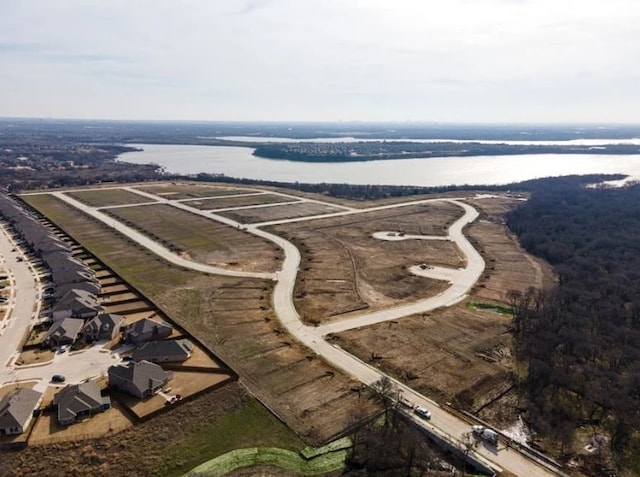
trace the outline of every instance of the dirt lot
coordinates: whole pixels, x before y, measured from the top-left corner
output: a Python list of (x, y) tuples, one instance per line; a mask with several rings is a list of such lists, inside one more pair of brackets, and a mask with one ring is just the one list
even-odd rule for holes
[(222, 185), (218, 186), (209, 185), (205, 185), (201, 183), (178, 182), (174, 183), (163, 183), (151, 185), (138, 185), (133, 188), (149, 193), (154, 194), (167, 199), (174, 200), (178, 200), (229, 195), (256, 192), (254, 190), (236, 186), (226, 186)]
[[(514, 201), (499, 201), (495, 204), (485, 200), (478, 204), (486, 214), (468, 229), (472, 238), (483, 252), (487, 265), (487, 270), (467, 301), (449, 309), (436, 311), (422, 315), (403, 318), (396, 323), (385, 323), (367, 328), (345, 332), (333, 338), (342, 346), (362, 359), (409, 383), (413, 387), (440, 402), (452, 401), (472, 412), (482, 411), (486, 405), (485, 417), (502, 419), (513, 418), (514, 409), (497, 412), (501, 401), (493, 401), (499, 394), (508, 390), (511, 383), (508, 375), (512, 370), (510, 327), (511, 315), (470, 309), (467, 305), (472, 302), (488, 303), (505, 301), (508, 289), (525, 289), (530, 286), (550, 283), (549, 267), (524, 253), (502, 224), (499, 215)], [(500, 399), (514, 403), (512, 392)]]
[(122, 189), (105, 189), (101, 190), (92, 190), (73, 192), (66, 192), (66, 194), (82, 202), (95, 207), (143, 203), (152, 201), (150, 199), (138, 194)]
[(23, 351), (19, 356), (16, 361), (16, 365), (20, 366), (24, 366), (34, 364), (43, 364), (52, 360), (55, 354), (53, 350), (47, 349), (30, 349), (32, 350)]
[(487, 264), (486, 273), (474, 291), (474, 296), (481, 299), (508, 302), (506, 295), (509, 290), (526, 291), (530, 286), (541, 287), (548, 287), (552, 285), (554, 280), (552, 268), (549, 264), (526, 253), (518, 243), (516, 238), (511, 234), (503, 223), (503, 214), (520, 204), (517, 200), (506, 198), (489, 200), (485, 199), (470, 202), (481, 211), (482, 215), (479, 220), (472, 224), (468, 230), (470, 237), (485, 258)]
[(243, 383), (281, 418), (310, 443), (319, 444), (340, 432), (350, 423), (355, 411), (373, 412), (374, 405), (359, 393), (359, 383), (337, 372), (292, 340), (279, 326), (271, 309), (272, 281), (216, 276), (209, 276), (170, 265), (108, 228), (89, 219), (55, 198), (48, 196), (29, 196), (28, 200), (52, 216), (56, 216), (67, 232), (82, 243), (121, 276), (151, 299), (175, 321), (193, 335), (198, 337), (239, 374)]
[(275, 271), (280, 267), (281, 251), (277, 246), (258, 237), (246, 233), (231, 227), (167, 205), (154, 205), (109, 210), (110, 214), (127, 224), (140, 230), (147, 235), (195, 261), (232, 269), (265, 272)]
[(298, 246), (302, 256), (302, 260), (296, 286), (294, 302), (302, 317), (309, 323), (318, 323), (344, 317), (348, 313), (365, 309), (373, 310), (435, 295), (448, 287), (446, 283), (412, 275), (407, 271), (408, 267), (422, 263), (455, 267), (464, 266), (464, 262), (455, 244), (448, 241), (428, 241), (420, 240), (388, 241), (376, 239), (371, 235), (380, 231), (403, 231), (407, 234), (420, 235), (445, 235), (449, 225), (463, 214), (458, 206), (445, 203), (413, 206), (277, 226), (271, 228), (275, 233), (285, 236)]
[[(279, 326), (271, 309), (272, 283), (267, 281), (204, 275), (173, 267), (106, 227), (92, 221), (51, 197), (29, 197), (118, 273), (148, 296), (179, 324), (206, 343), (240, 375), (241, 382), (268, 404), (271, 409), (310, 443), (319, 443), (339, 432), (352, 421), (354, 413), (372, 411), (372, 404), (359, 391), (359, 384), (337, 372), (296, 343)], [(386, 242), (371, 237), (377, 231), (402, 231), (407, 234), (444, 235), (449, 224), (461, 215), (461, 209), (451, 204), (428, 204), (278, 226), (272, 229), (296, 242), (303, 256), (295, 298), (296, 306), (309, 321), (335, 319), (335, 315), (367, 307), (371, 309), (433, 295), (443, 288), (441, 283), (408, 275), (406, 267), (420, 263), (457, 267), (464, 264), (454, 244), (444, 241), (416, 241)], [(490, 403), (497, 389), (509, 386), (510, 360), (509, 315), (468, 309), (464, 303), (452, 308), (341, 334), (336, 340), (362, 359), (380, 367), (436, 399), (454, 401), (468, 409), (477, 410)], [(489, 270), (469, 300), (483, 302), (504, 298), (503, 286), (522, 286), (545, 281), (544, 267), (538, 269), (509, 238), (499, 221), (500, 206), (483, 205), (483, 219), (469, 228), (472, 237), (485, 254)]]
[(292, 198), (283, 196), (265, 193), (259, 193), (256, 195), (243, 195), (236, 197), (232, 196), (220, 197), (213, 199), (206, 199), (195, 201), (189, 201), (186, 204), (192, 207), (203, 210), (223, 209), (225, 208), (251, 206), (277, 203), (284, 202), (289, 202), (293, 200)]
[(338, 208), (312, 202), (300, 202), (302, 203), (252, 209), (246, 209), (222, 212), (218, 214), (242, 223), (255, 223), (279, 220), (300, 217), (338, 212), (344, 210)]

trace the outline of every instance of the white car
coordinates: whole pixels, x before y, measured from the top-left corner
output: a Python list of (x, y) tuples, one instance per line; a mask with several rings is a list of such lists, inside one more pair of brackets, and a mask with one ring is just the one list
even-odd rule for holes
[(431, 418), (431, 412), (425, 408), (424, 408), (420, 406), (416, 406), (414, 409), (414, 413), (420, 417), (424, 419), (430, 420)]

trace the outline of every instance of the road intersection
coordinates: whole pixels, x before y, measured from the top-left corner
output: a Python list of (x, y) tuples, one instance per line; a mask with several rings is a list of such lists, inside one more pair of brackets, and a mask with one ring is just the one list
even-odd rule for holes
[[(243, 224), (217, 214), (188, 206), (188, 201), (172, 200), (133, 188), (121, 188), (160, 203), (165, 204), (235, 227), (273, 242), (284, 250), (284, 259), (281, 270), (274, 274), (245, 272), (214, 267), (184, 259), (137, 231), (92, 207), (82, 203), (61, 192), (49, 193), (101, 221), (167, 260), (183, 267), (207, 273), (237, 276), (248, 276), (276, 281), (273, 296), (273, 304), (278, 318), (290, 334), (324, 360), (366, 385), (370, 386), (386, 375), (379, 370), (365, 363), (341, 348), (324, 340), (327, 335), (430, 311), (438, 308), (451, 306), (463, 300), (482, 274), (485, 266), (483, 258), (464, 235), (464, 228), (478, 217), (477, 210), (463, 200), (446, 198), (419, 200), (361, 209), (343, 207), (343, 211), (255, 224)], [(348, 319), (319, 326), (309, 326), (302, 322), (293, 302), (293, 293), (301, 259), (299, 250), (290, 242), (261, 228), (268, 225), (289, 223), (425, 204), (435, 202), (446, 202), (460, 207), (464, 214), (449, 227), (447, 236), (419, 239), (452, 240), (466, 259), (466, 266), (457, 270), (444, 267), (428, 267), (422, 270), (418, 263), (412, 268), (413, 273), (447, 281), (451, 285), (439, 295), (408, 304), (359, 315)], [(433, 414), (432, 420), (428, 422), (415, 418), (416, 422), (452, 443), (459, 443), (462, 434), (469, 431), (470, 426), (467, 420), (463, 419), (400, 382), (389, 377), (403, 396), (414, 404), (428, 408)], [(541, 464), (519, 452), (483, 446), (471, 451), (477, 458), (497, 470), (507, 470), (516, 475), (547, 476), (562, 475), (562, 471)], [(94, 364), (99, 368), (104, 367), (110, 359), (101, 360), (96, 359)], [(312, 200), (327, 206), (336, 206), (332, 203)], [(28, 373), (23, 373), (20, 377), (27, 377)], [(308, 199), (297, 197), (302, 202)]]

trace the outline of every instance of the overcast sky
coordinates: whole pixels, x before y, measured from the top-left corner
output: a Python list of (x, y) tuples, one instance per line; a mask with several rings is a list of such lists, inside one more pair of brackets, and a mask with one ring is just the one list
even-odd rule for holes
[(0, 0), (0, 116), (135, 119), (326, 121), (549, 122), (640, 122), (640, 0), (133, 0)]

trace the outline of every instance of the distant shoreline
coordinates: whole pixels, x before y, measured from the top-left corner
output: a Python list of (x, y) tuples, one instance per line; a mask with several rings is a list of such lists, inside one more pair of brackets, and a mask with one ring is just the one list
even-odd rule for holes
[(315, 142), (299, 143), (280, 143), (256, 146), (253, 155), (264, 158), (304, 162), (359, 162), (385, 160), (485, 156), (502, 156), (556, 154), (640, 155), (640, 144), (605, 144), (597, 146), (590, 145), (526, 144), (471, 142), (396, 142), (377, 141), (375, 142), (326, 143)]

